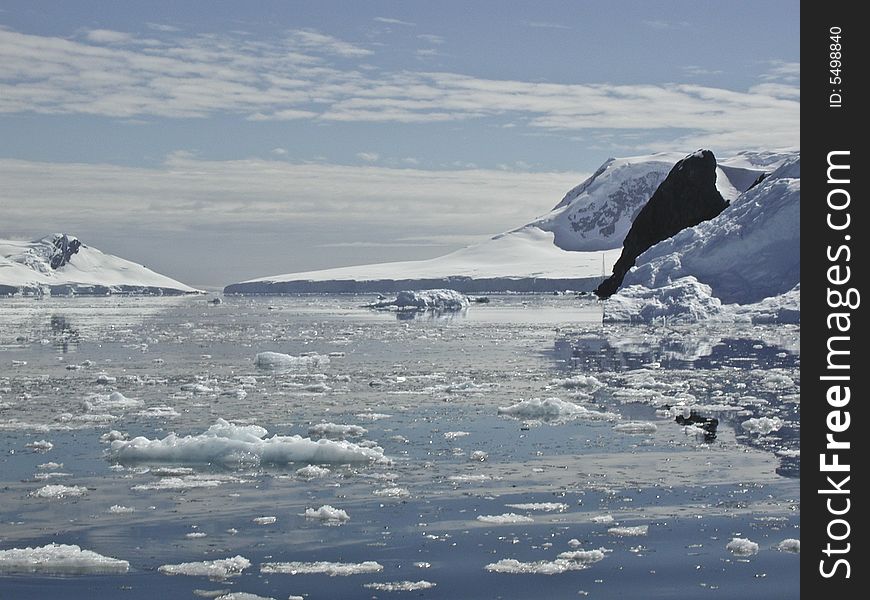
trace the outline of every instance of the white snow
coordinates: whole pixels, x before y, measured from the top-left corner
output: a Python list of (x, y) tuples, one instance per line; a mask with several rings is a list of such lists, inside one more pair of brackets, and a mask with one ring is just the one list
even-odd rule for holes
[(776, 549), (782, 552), (796, 553), (800, 553), (800, 539), (789, 538), (782, 541), (776, 545)]
[(169, 575), (204, 576), (213, 579), (225, 579), (231, 577), (240, 575), (243, 571), (251, 566), (251, 562), (247, 559), (238, 555), (230, 558), (216, 560), (163, 565), (158, 568), (158, 572)]
[(579, 417), (593, 419), (612, 419), (617, 417), (614, 413), (592, 411), (582, 406), (554, 397), (544, 399), (536, 398), (521, 401), (508, 407), (498, 407), (498, 414), (520, 419), (532, 419), (548, 421), (564, 421)]
[(0, 551), (0, 573), (34, 573), (50, 575), (76, 575), (123, 574), (129, 570), (129, 562), (101, 555), (89, 550), (83, 550), (79, 546), (53, 543), (40, 547), (14, 548)]
[(500, 525), (506, 524), (525, 523), (530, 523), (535, 522), (533, 518), (527, 516), (519, 515), (515, 513), (506, 513), (498, 515), (481, 515), (477, 516), (477, 520), (484, 523)]
[(560, 553), (554, 561), (521, 562), (515, 559), (502, 559), (494, 563), (486, 564), (485, 569), (491, 572), (511, 574), (534, 574), (551, 575), (584, 569), (605, 558), (605, 549), (596, 549), (587, 551), (579, 550)]
[(753, 434), (765, 435), (777, 431), (783, 426), (784, 422), (778, 417), (768, 418), (770, 417), (762, 417), (758, 418), (751, 418), (741, 423), (741, 428)]
[(569, 508), (568, 504), (555, 502), (545, 502), (541, 503), (528, 503), (506, 504), (506, 508), (511, 508), (519, 510), (552, 512), (555, 511), (564, 511)]
[(306, 508), (304, 515), (306, 519), (319, 520), (329, 522), (345, 522), (351, 519), (345, 510), (335, 508), (329, 505), (323, 505), (316, 509), (310, 508)]
[[(64, 234), (54, 234), (35, 241), (0, 240), (0, 294), (16, 293), (41, 294), (45, 293), (86, 295), (91, 294), (124, 293), (157, 294), (196, 293), (198, 290), (139, 265), (118, 257), (103, 253), (95, 248), (82, 244), (77, 253), (71, 255), (69, 262), (53, 270), (50, 265), (52, 256), (56, 253), (55, 240), (60, 244)], [(68, 236), (69, 240), (76, 239)]]
[(415, 591), (433, 588), (438, 584), (424, 580), (414, 582), (412, 581), (406, 581), (382, 583), (374, 583), (364, 584), (363, 587), (380, 591), (386, 591), (390, 592), (397, 591)]
[(374, 303), (369, 307), (380, 309), (415, 310), (439, 310), (456, 311), (467, 307), (471, 303), (465, 295), (450, 289), (431, 289), (418, 291), (410, 290), (399, 291), (394, 300)]
[(310, 369), (317, 368), (327, 365), (330, 361), (329, 357), (315, 354), (311, 355), (297, 356), (276, 352), (269, 351), (258, 353), (255, 358), (255, 365), (261, 369), (276, 370)]
[(358, 563), (345, 563), (321, 561), (317, 562), (283, 562), (263, 563), (260, 568), (261, 573), (270, 574), (288, 574), (292, 575), (303, 574), (325, 574), (331, 576), (346, 576), (369, 573), (375, 573), (383, 570), (383, 566), (375, 561), (365, 561)]
[(29, 494), (33, 497), (49, 499), (60, 499), (70, 497), (79, 497), (85, 495), (88, 491), (86, 487), (80, 486), (69, 486), (57, 484), (46, 485)]
[(639, 526), (630, 526), (612, 527), (608, 529), (608, 534), (619, 537), (623, 537), (646, 536), (648, 532), (648, 525), (641, 525)]
[(111, 458), (119, 462), (152, 461), (188, 464), (203, 464), (264, 463), (285, 464), (291, 462), (324, 463), (349, 463), (386, 462), (383, 450), (379, 447), (366, 448), (349, 442), (320, 439), (316, 441), (296, 435), (292, 436), (274, 435), (266, 439), (267, 430), (256, 425), (236, 425), (219, 418), (216, 423), (202, 434), (182, 436), (172, 433), (161, 439), (151, 439), (141, 436), (127, 441), (117, 440), (112, 442), (108, 452)]
[(618, 424), (613, 427), (614, 430), (624, 433), (633, 434), (651, 434), (657, 432), (657, 424), (650, 422), (632, 421)]
[(758, 553), (759, 548), (758, 544), (745, 538), (734, 538), (726, 545), (726, 549), (733, 554), (737, 556), (750, 556)]

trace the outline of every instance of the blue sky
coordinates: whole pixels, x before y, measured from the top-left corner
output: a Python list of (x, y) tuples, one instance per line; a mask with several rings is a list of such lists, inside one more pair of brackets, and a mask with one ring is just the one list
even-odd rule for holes
[(196, 285), (219, 285), (256, 276), (375, 261), (432, 257), (521, 224), (553, 207), (569, 189), (609, 157), (708, 147), (721, 156), (742, 149), (794, 147), (799, 143), (799, 3), (795, 1), (435, 2), (118, 2), (6, 2), (0, 5), (0, 174), (0, 237), (30, 238), (61, 230), (76, 234), (86, 242)]

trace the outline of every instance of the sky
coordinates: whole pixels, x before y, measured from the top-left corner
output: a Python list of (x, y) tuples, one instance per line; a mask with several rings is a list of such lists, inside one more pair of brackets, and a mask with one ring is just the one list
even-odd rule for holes
[(255, 277), (349, 265), (435, 257), (517, 227), (546, 212), (608, 158), (708, 148), (721, 157), (740, 150), (793, 148), (799, 146), (799, 1), (498, 1), (494, 0), (244, 1), (0, 1), (0, 238), (35, 239), (56, 231), (76, 235), (85, 243), (197, 286), (216, 287)]

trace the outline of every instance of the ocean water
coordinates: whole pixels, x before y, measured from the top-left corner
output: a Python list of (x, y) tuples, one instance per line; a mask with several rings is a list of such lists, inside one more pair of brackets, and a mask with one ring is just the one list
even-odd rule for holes
[[(790, 326), (708, 325), (658, 327), (602, 324), (599, 304), (573, 295), (496, 295), (489, 301), (452, 314), (376, 312), (361, 306), (372, 299), (364, 296), (230, 297), (215, 305), (203, 297), (3, 299), (0, 313), (0, 598), (155, 598), (194, 598), (244, 592), (266, 598), (706, 598), (794, 598), (799, 596), (799, 554), (779, 550), (781, 541), (800, 538), (799, 481), (799, 328)], [(71, 545), (130, 563), (126, 570), (103, 573), (87, 558), (72, 568), (11, 562), (10, 549), (38, 548), (54, 543)], [(236, 558), (241, 570), (205, 575), (166, 574), (166, 566)], [(263, 351), (290, 355), (276, 368), (256, 359)], [(305, 458), (306, 440), (325, 436), (317, 456)], [(325, 520), (309, 516), (323, 506), (334, 508), (341, 519)]]

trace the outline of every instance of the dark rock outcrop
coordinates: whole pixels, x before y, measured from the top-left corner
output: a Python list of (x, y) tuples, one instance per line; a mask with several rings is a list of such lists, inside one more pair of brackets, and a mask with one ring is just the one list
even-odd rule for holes
[(50, 264), (51, 268), (56, 270), (69, 262), (72, 255), (78, 252), (81, 246), (81, 242), (77, 239), (64, 234), (58, 234), (53, 241), (55, 250), (50, 259)]
[(716, 188), (716, 159), (710, 150), (699, 150), (676, 163), (668, 175), (636, 217), (623, 243), (623, 250), (613, 269), (613, 275), (599, 285), (595, 293), (601, 298), (607, 298), (616, 292), (622, 284), (625, 274), (633, 267), (638, 256), (657, 243), (673, 236), (683, 230), (715, 217), (729, 205)]

